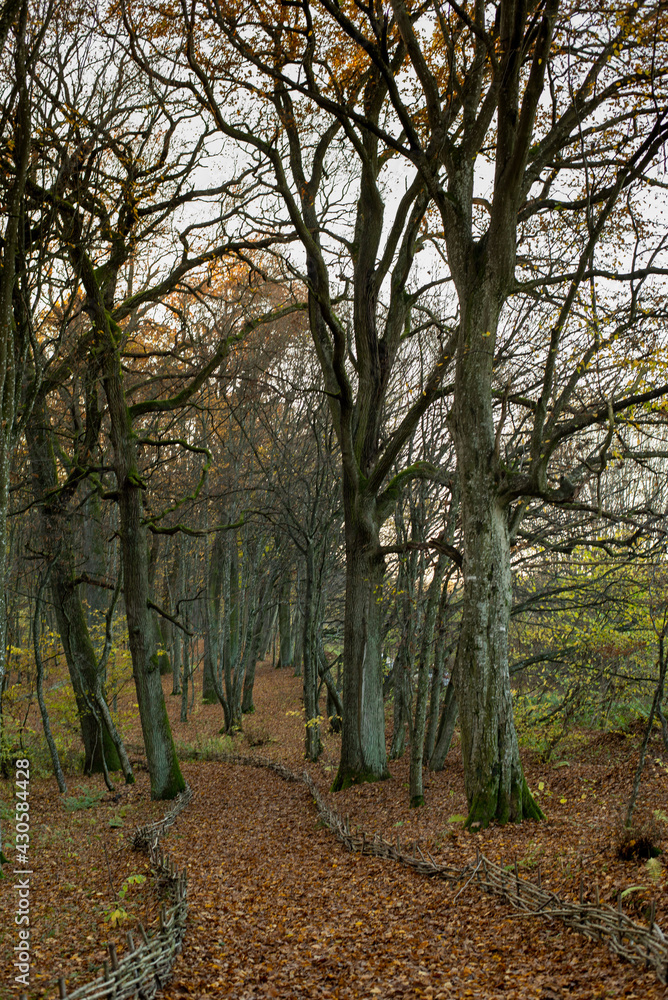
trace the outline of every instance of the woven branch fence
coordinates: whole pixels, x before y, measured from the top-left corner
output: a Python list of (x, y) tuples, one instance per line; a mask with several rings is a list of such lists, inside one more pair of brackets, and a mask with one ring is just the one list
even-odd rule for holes
[[(137, 997), (141, 1000), (151, 1000), (169, 977), (174, 960), (181, 951), (188, 909), (187, 902), (187, 869), (179, 872), (160, 846), (159, 841), (193, 797), (191, 789), (187, 787), (176, 800), (173, 808), (161, 819), (136, 829), (130, 838), (134, 848), (146, 850), (149, 854), (156, 886), (167, 894), (171, 904), (162, 906), (158, 930), (149, 935), (140, 922), (138, 929), (141, 943), (136, 942), (131, 931), (127, 933), (127, 950), (119, 960), (114, 945), (108, 945), (109, 959), (103, 962), (103, 975), (71, 992), (67, 993), (65, 977), (59, 978), (59, 996), (71, 1000), (127, 1000)], [(28, 1000), (23, 993), (20, 1000)]]
[(584, 936), (606, 944), (611, 951), (629, 962), (653, 967), (660, 982), (668, 985), (668, 940), (654, 919), (654, 904), (648, 926), (637, 924), (622, 912), (621, 892), (615, 908), (599, 901), (596, 886), (596, 904), (584, 903), (582, 877), (580, 883), (580, 903), (573, 903), (541, 887), (539, 870), (537, 885), (519, 877), (516, 864), (509, 868), (500, 866), (478, 853), (476, 862), (459, 868), (437, 863), (428, 852), (426, 857), (416, 842), (407, 847), (400, 844), (399, 838), (393, 843), (376, 834), (372, 839), (363, 833), (351, 833), (348, 818), (344, 819), (328, 806), (319, 790), (307, 772), (297, 775), (284, 766), (267, 758), (219, 754), (206, 759), (270, 769), (286, 780), (305, 784), (312, 795), (320, 820), (349, 851), (391, 859), (408, 866), (422, 874), (452, 882), (464, 882), (461, 893), (471, 881), (487, 892), (500, 896), (524, 915), (558, 920)]
[[(583, 884), (580, 880), (580, 903), (573, 903), (541, 887), (539, 870), (537, 885), (519, 877), (517, 866), (501, 867), (478, 852), (476, 862), (460, 868), (437, 863), (428, 852), (426, 857), (417, 843), (402, 847), (398, 835), (394, 844), (377, 834), (370, 838), (364, 833), (351, 833), (348, 816), (344, 819), (329, 806), (308, 773), (296, 774), (283, 765), (268, 758), (222, 753), (206, 756), (206, 760), (269, 769), (287, 781), (305, 784), (313, 798), (319, 820), (349, 851), (394, 860), (424, 875), (455, 883), (464, 882), (455, 899), (472, 882), (488, 892), (499, 896), (524, 915), (558, 920), (582, 935), (606, 944), (611, 951), (629, 962), (653, 967), (660, 982), (668, 985), (668, 940), (654, 920), (654, 905), (648, 927), (636, 923), (623, 913), (620, 892), (616, 909), (599, 901), (596, 886), (596, 905), (583, 902)], [(143, 944), (137, 947), (128, 933), (128, 952), (119, 962), (113, 946), (109, 947), (111, 963), (105, 962), (103, 976), (71, 993), (66, 993), (64, 980), (60, 979), (60, 997), (69, 1000), (127, 1000), (131, 997), (151, 1000), (169, 975), (174, 959), (181, 949), (187, 912), (185, 869), (179, 874), (157, 843), (192, 797), (188, 787), (174, 807), (163, 819), (135, 830), (132, 839), (133, 847), (148, 849), (158, 882), (168, 887), (174, 905), (162, 911), (159, 933), (149, 938), (140, 924)], [(197, 760), (199, 756), (196, 752), (186, 757)]]

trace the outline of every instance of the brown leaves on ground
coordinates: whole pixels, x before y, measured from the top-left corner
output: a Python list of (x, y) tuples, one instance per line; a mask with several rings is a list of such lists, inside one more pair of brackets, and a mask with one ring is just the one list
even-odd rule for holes
[[(329, 832), (319, 827), (308, 791), (266, 770), (202, 761), (182, 765), (196, 796), (166, 838), (165, 846), (179, 867), (188, 866), (190, 915), (184, 953), (178, 959), (164, 997), (231, 998), (393, 998), (610, 997), (667, 998), (668, 992), (650, 971), (621, 963), (602, 945), (596, 945), (553, 922), (522, 916), (471, 884), (464, 889), (420, 876), (393, 863), (346, 853)], [(525, 753), (527, 779), (547, 811), (548, 821), (467, 834), (456, 817), (466, 812), (460, 755), (454, 747), (444, 772), (427, 778), (424, 809), (408, 809), (408, 759), (391, 763), (391, 781), (351, 788), (328, 799), (341, 815), (349, 814), (351, 827), (419, 843), (447, 864), (462, 866), (474, 857), (477, 844), (493, 860), (515, 864), (524, 878), (536, 877), (540, 865), (542, 883), (572, 899), (578, 898), (581, 874), (586, 898), (592, 898), (598, 881), (602, 899), (616, 901), (618, 891), (642, 886), (624, 898), (625, 911), (639, 921), (654, 897), (659, 925), (668, 928), (668, 885), (663, 859), (650, 870), (643, 861), (621, 862), (615, 856), (616, 831), (633, 775), (639, 741), (637, 734), (602, 734), (574, 739), (552, 765)], [(54, 782), (32, 782), (31, 793), (34, 840), (34, 974), (32, 995), (56, 996), (55, 977), (65, 972), (71, 988), (90, 978), (110, 930), (95, 899), (110, 901), (109, 873), (97, 833), (115, 837), (165, 810), (165, 804), (147, 803), (148, 785), (142, 773), (137, 787), (124, 791), (124, 829), (108, 828), (111, 796), (85, 813), (96, 818), (98, 830), (87, 827), (83, 815), (60, 812)], [(325, 736), (325, 753), (317, 764), (304, 765), (299, 679), (266, 666), (257, 672), (255, 712), (234, 742), (238, 753), (256, 752), (281, 761), (294, 770), (307, 769), (324, 793), (335, 775), (340, 737)], [(178, 700), (167, 697), (177, 742), (214, 750), (222, 713), (217, 706), (197, 706), (188, 724), (177, 723)], [(648, 815), (668, 809), (668, 772), (659, 746), (653, 744), (641, 790), (639, 812)], [(108, 851), (115, 886), (148, 864), (123, 841), (113, 840)], [(114, 938), (138, 919), (155, 919), (158, 903), (148, 883), (127, 893), (128, 918)], [(11, 911), (11, 882), (3, 882), (0, 903), (4, 929)], [(0, 981), (9, 982), (10, 962), (0, 965)], [(2, 951), (14, 932), (3, 930)]]

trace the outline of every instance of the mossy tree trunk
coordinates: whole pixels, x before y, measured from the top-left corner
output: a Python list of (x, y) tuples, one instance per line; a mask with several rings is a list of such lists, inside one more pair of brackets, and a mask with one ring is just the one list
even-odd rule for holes
[(348, 493), (344, 484), (346, 551), (346, 596), (345, 600), (342, 746), (339, 768), (331, 790), (337, 791), (359, 782), (380, 780), (389, 776), (386, 753), (381, 651), (382, 641), (382, 592), (385, 568), (379, 541), (379, 528), (375, 514), (375, 499)]
[(146, 530), (142, 518), (142, 491), (145, 487), (138, 470), (137, 436), (133, 428), (133, 418), (125, 397), (121, 358), (122, 331), (112, 319), (92, 265), (83, 247), (83, 231), (79, 217), (72, 217), (70, 226), (70, 252), (86, 292), (88, 308), (96, 335), (93, 351), (100, 358), (103, 385), (109, 412), (116, 490), (119, 512), (125, 602), (129, 642), (142, 730), (150, 777), (152, 799), (172, 799), (185, 788), (174, 745), (163, 694), (158, 661), (148, 609), (149, 591)]
[[(460, 344), (457, 359), (451, 426), (456, 449), (461, 496), (463, 551), (463, 608), (454, 674), (459, 713), (468, 807), (467, 827), (487, 826), (493, 820), (501, 823), (543, 816), (527, 787), (521, 764), (513, 716), (508, 661), (508, 632), (512, 594), (508, 509), (498, 487), (500, 478), (498, 444), (492, 413), (493, 346), (496, 338), (503, 274), (498, 275), (493, 267), (480, 274), (473, 253), (460, 292)], [(500, 244), (497, 255), (513, 251)]]
[[(44, 397), (40, 396), (36, 402), (26, 429), (31, 468), (33, 497), (39, 506), (43, 549), (50, 555), (49, 584), (53, 609), (75, 696), (85, 754), (84, 773), (103, 773), (105, 764), (110, 772), (121, 769), (121, 759), (110, 730), (98, 712), (97, 699), (104, 699), (104, 679), (100, 674), (97, 656), (89, 633), (87, 616), (81, 601), (80, 589), (76, 582), (76, 563), (68, 501), (77, 490), (77, 475), (59, 485), (53, 443), (53, 435)], [(97, 421), (97, 400), (88, 398), (88, 416), (94, 425)], [(77, 462), (85, 462), (86, 455), (77, 455)], [(133, 780), (130, 773), (125, 780)]]
[[(81, 509), (83, 528), (81, 535), (81, 543), (85, 572), (95, 580), (102, 580), (106, 574), (114, 579), (113, 569), (108, 564), (108, 545), (106, 540), (99, 492), (93, 492), (86, 500)], [(106, 597), (104, 588), (91, 584), (85, 584), (84, 588), (87, 617), (90, 631), (95, 627), (99, 630), (106, 614)]]
[(123, 556), (124, 592), (130, 647), (142, 729), (151, 783), (152, 799), (172, 799), (186, 787), (177, 759), (163, 695), (157, 651), (152, 640), (153, 632), (149, 618), (146, 555), (146, 532), (142, 522), (141, 491), (143, 487), (138, 471), (135, 438), (123, 390), (120, 357), (115, 344), (109, 342), (113, 335), (108, 329), (105, 361), (104, 386), (109, 408), (115, 469), (119, 499), (120, 529)]
[(129, 640), (142, 729), (151, 781), (152, 799), (170, 799), (186, 788), (177, 759), (163, 695), (157, 652), (153, 643), (148, 610), (148, 583), (146, 571), (146, 537), (141, 516), (141, 484), (137, 467), (135, 441), (123, 392), (120, 374), (120, 358), (109, 350), (106, 360), (104, 384), (111, 417), (116, 476), (119, 495), (120, 526), (123, 555), (124, 591)]
[(6, 588), (11, 467), (21, 430), (21, 409), (24, 420), (29, 412), (34, 388), (25, 391), (30, 380), (26, 377), (30, 352), (30, 319), (20, 314), (34, 296), (28, 288), (24, 241), (31, 224), (26, 223), (24, 197), (32, 146), (32, 115), (28, 69), (29, 54), (27, 41), (28, 3), (12, 0), (4, 6), (0, 27), (0, 36), (9, 76), (7, 93), (11, 95), (3, 117), (3, 143), (13, 161), (3, 184), (3, 229), (0, 241), (0, 588), (0, 750), (4, 748), (4, 730), (2, 720), (2, 696), (5, 686), (8, 630)]

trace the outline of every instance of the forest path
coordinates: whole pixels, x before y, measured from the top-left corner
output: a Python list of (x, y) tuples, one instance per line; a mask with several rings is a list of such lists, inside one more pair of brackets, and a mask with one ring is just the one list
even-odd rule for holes
[[(270, 770), (203, 760), (182, 764), (195, 796), (164, 840), (164, 847), (180, 868), (188, 866), (190, 910), (183, 951), (161, 996), (202, 998), (395, 998), (587, 998), (620, 997), (668, 1000), (668, 993), (651, 970), (621, 962), (605, 948), (542, 918), (523, 916), (471, 883), (455, 901), (459, 886), (427, 878), (392, 861), (348, 853), (329, 831), (318, 826), (312, 798), (304, 784), (287, 782)], [(340, 755), (340, 737), (323, 730), (324, 753), (316, 764), (304, 762), (300, 678), (266, 664), (258, 668), (254, 714), (244, 717), (244, 732), (221, 742), (221, 706), (196, 703), (186, 723), (180, 721), (180, 699), (170, 696), (171, 678), (164, 678), (167, 705), (177, 744), (187, 757), (225, 751), (270, 758), (299, 774), (306, 769), (331, 808), (350, 819), (350, 830), (423, 845), (440, 863), (459, 868), (475, 860), (477, 848), (498, 865), (517, 864), (522, 877), (536, 882), (539, 868), (543, 886), (575, 902), (582, 874), (585, 900), (592, 901), (598, 884), (602, 900), (615, 906), (619, 893), (632, 888), (623, 901), (624, 912), (646, 926), (648, 903), (655, 900), (658, 925), (668, 929), (668, 873), (664, 856), (653, 879), (644, 860), (620, 861), (615, 842), (635, 769), (641, 730), (571, 734), (549, 764), (534, 750), (523, 751), (528, 783), (545, 798), (546, 821), (490, 828), (474, 835), (462, 829), (466, 807), (461, 753), (456, 740), (443, 772), (425, 774), (425, 807), (411, 810), (408, 803), (408, 755), (390, 763), (390, 781), (352, 787), (332, 797), (328, 792)], [(129, 879), (149, 872), (149, 859), (130, 848), (129, 834), (136, 826), (163, 816), (169, 804), (150, 801), (146, 766), (137, 755), (137, 784), (106, 794), (100, 777), (68, 776), (75, 809), (65, 809), (54, 779), (31, 773), (31, 918), (33, 965), (30, 998), (58, 996), (58, 976), (66, 976), (69, 992), (98, 976), (109, 940), (125, 952), (125, 932), (141, 920), (154, 931), (159, 904), (150, 882), (132, 886), (123, 902), (129, 914), (114, 928), (109, 920)], [(653, 736), (636, 812), (640, 817), (664, 816), (668, 797), (668, 759), (657, 731)], [(0, 881), (0, 1000), (17, 1000), (13, 965), (15, 892), (10, 878)], [(123, 707), (129, 743), (140, 743), (140, 730), (129, 687)], [(0, 805), (14, 801), (14, 780), (0, 781)], [(662, 846), (667, 847), (668, 820), (661, 820)]]
[(188, 866), (190, 915), (184, 950), (163, 995), (166, 1000), (187, 996), (202, 998), (370, 998), (418, 997), (437, 998), (566, 997), (664, 997), (668, 994), (652, 975), (619, 962), (605, 950), (558, 925), (515, 916), (505, 906), (470, 886), (454, 901), (458, 888), (427, 878), (391, 862), (345, 852), (328, 831), (318, 827), (313, 805), (305, 786), (289, 783), (267, 770), (209, 762), (183, 765), (196, 796), (164, 843), (179, 867)]

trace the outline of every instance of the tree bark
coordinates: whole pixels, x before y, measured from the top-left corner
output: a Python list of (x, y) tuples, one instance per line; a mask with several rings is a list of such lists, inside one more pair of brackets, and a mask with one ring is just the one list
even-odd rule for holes
[(449, 577), (442, 588), (438, 616), (438, 623), (434, 655), (434, 661), (430, 700), (428, 715), (427, 731), (423, 756), (424, 763), (429, 763), (435, 748), (439, 722), (441, 697), (448, 652), (444, 622), (449, 602), (448, 585)]
[(318, 713), (318, 658), (316, 628), (317, 624), (315, 581), (315, 549), (313, 539), (308, 538), (305, 551), (305, 575), (304, 588), (302, 656), (303, 692), (305, 716), (305, 755), (308, 760), (314, 761), (318, 759), (322, 750)]
[(273, 579), (270, 571), (266, 570), (262, 577), (256, 609), (254, 611), (254, 620), (252, 628), (251, 648), (247, 666), (244, 674), (242, 702), (241, 709), (243, 714), (249, 714), (255, 711), (253, 695), (256, 665), (260, 657), (260, 649), (265, 627), (265, 620), (267, 613), (265, 605), (267, 597), (271, 592), (273, 585)]
[(142, 729), (151, 783), (152, 799), (172, 799), (185, 788), (174, 745), (163, 695), (157, 654), (152, 639), (153, 631), (149, 617), (146, 533), (141, 516), (141, 491), (143, 487), (138, 470), (135, 437), (123, 389), (120, 357), (107, 313), (98, 309), (95, 318), (98, 324), (102, 321), (106, 336), (103, 383), (109, 408), (120, 518), (120, 531), (123, 556), (124, 591), (129, 640)]
[(43, 691), (43, 663), (40, 650), (42, 615), (42, 594), (53, 564), (50, 564), (39, 584), (35, 605), (35, 610), (33, 624), (33, 639), (36, 668), (36, 693), (41, 716), (44, 735), (50, 754), (55, 777), (61, 794), (67, 793), (67, 787), (55, 741), (53, 737)]
[(389, 755), (391, 760), (399, 759), (405, 753), (406, 733), (410, 728), (411, 722), (410, 716), (411, 694), (410, 696), (412, 662), (409, 655), (408, 640), (407, 636), (402, 635), (393, 663), (393, 736)]
[[(82, 507), (81, 512), (83, 520), (82, 543), (84, 561), (83, 568), (92, 579), (103, 579), (107, 571), (107, 548), (105, 544), (105, 533), (103, 529), (102, 514), (99, 493), (95, 492), (88, 497)], [(85, 584), (84, 589), (89, 632), (94, 627), (99, 628), (104, 619), (106, 609), (104, 589), (92, 584)], [(112, 570), (109, 574), (113, 579), (114, 575)]]
[(304, 629), (303, 613), (304, 601), (304, 584), (298, 570), (295, 586), (295, 610), (292, 623), (294, 639), (293, 648), (293, 668), (294, 676), (301, 676), (303, 668), (303, 651)]
[(14, 15), (18, 14), (14, 52), (7, 59), (14, 69), (17, 103), (9, 112), (9, 119), (13, 124), (13, 133), (2, 137), (13, 157), (15, 168), (14, 176), (3, 199), (3, 217), (6, 221), (0, 244), (0, 586), (2, 590), (0, 597), (0, 746), (3, 739), (2, 714), (2, 696), (5, 680), (8, 627), (6, 592), (10, 483), (12, 459), (18, 439), (18, 416), (21, 403), (21, 386), (28, 347), (27, 329), (17, 324), (14, 303), (22, 265), (22, 230), (24, 226), (24, 196), (30, 158), (32, 129), (30, 95), (27, 73), (26, 31), (28, 12), (28, 2), (8, 7), (2, 29), (6, 37), (12, 26)]
[(424, 804), (423, 778), (423, 760), (426, 726), (429, 678), (434, 656), (434, 634), (441, 593), (441, 586), (449, 560), (445, 555), (440, 554), (428, 589), (427, 606), (422, 626), (422, 632), (416, 695), (415, 713), (412, 731), (410, 761), (410, 807), (415, 808)]
[(223, 535), (219, 532), (215, 536), (210, 550), (207, 566), (205, 605), (205, 623), (202, 698), (203, 703), (212, 703), (217, 700), (216, 683), (219, 662), (220, 636), (220, 606), (222, 591), (222, 574), (224, 565)]
[[(183, 561), (181, 540), (177, 538), (174, 544), (173, 562), (167, 579), (169, 600), (168, 605), (172, 612), (176, 612), (182, 592)], [(173, 625), (171, 632), (172, 695), (174, 696), (180, 694), (181, 649), (181, 631)]]
[(281, 582), (278, 611), (279, 625), (279, 656), (278, 667), (283, 668), (292, 667), (294, 663), (290, 600), (291, 592), (291, 578), (290, 567), (284, 570)]
[[(160, 674), (164, 676), (171, 673), (171, 668), (163, 624), (156, 610), (151, 608), (149, 615), (154, 634), (154, 641)], [(148, 573), (149, 599), (156, 603), (157, 594), (156, 589), (157, 571), (159, 563), (162, 539), (160, 534), (152, 534), (148, 552)]]
[(451, 425), (457, 456), (460, 488), (463, 544), (463, 609), (454, 675), (459, 711), (468, 808), (467, 827), (487, 826), (493, 819), (501, 823), (543, 817), (524, 779), (513, 717), (508, 661), (508, 632), (512, 594), (508, 516), (498, 488), (499, 467), (492, 410), (492, 384), (493, 354), (501, 297), (496, 292), (496, 275), (479, 279), (472, 263), (465, 296), (460, 290), (460, 341), (457, 358)]
[(346, 535), (346, 586), (344, 636), (343, 716), (341, 758), (332, 791), (342, 790), (352, 784), (389, 778), (385, 741), (384, 703), (382, 693), (381, 622), (382, 592), (385, 567), (379, 544), (378, 529), (374, 516), (375, 500), (363, 502), (361, 496), (352, 497), (344, 482), (345, 531)]
[(104, 682), (99, 673), (98, 661), (89, 633), (87, 619), (80, 597), (79, 587), (75, 584), (76, 570), (71, 521), (65, 508), (67, 493), (58, 490), (58, 479), (53, 448), (52, 435), (44, 399), (39, 397), (26, 427), (26, 432), (32, 477), (32, 490), (35, 501), (39, 504), (42, 545), (51, 558), (49, 571), (51, 599), (75, 697), (85, 755), (84, 773), (102, 773), (105, 766), (112, 771), (121, 769), (121, 761), (108, 727), (98, 715), (96, 704), (98, 698), (104, 700)]
[(442, 770), (451, 744), (458, 713), (458, 706), (454, 683), (451, 677), (446, 690), (439, 721), (438, 729), (435, 740), (435, 745), (430, 757), (429, 764), (430, 770), (438, 772)]

